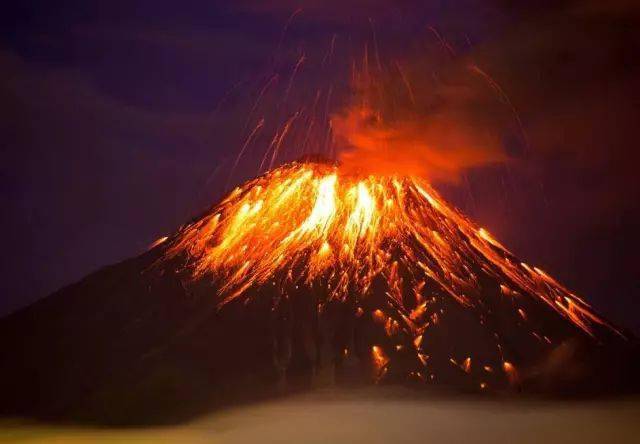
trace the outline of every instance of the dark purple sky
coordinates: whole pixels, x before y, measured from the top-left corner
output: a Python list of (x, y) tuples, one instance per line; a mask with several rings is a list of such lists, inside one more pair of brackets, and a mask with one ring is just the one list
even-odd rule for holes
[[(292, 91), (291, 106), (306, 100), (305, 91), (327, 84), (328, 73), (317, 69), (333, 35), (337, 35), (336, 56), (348, 61), (372, 35), (369, 18), (373, 19), (383, 60), (401, 59), (408, 68), (420, 66), (422, 55), (436, 44), (425, 27), (432, 25), (456, 47), (456, 54), (429, 73), (443, 79), (472, 62), (480, 65), (500, 83), (519, 114), (528, 139), (528, 149), (514, 134), (504, 133), (504, 146), (515, 158), (507, 165), (469, 172), (462, 184), (442, 186), (443, 192), (526, 261), (540, 266), (589, 300), (613, 320), (640, 331), (637, 259), (640, 236), (636, 145), (640, 113), (638, 8), (625, 1), (542, 2), (485, 0), (445, 1), (183, 1), (179, 2), (135, 1), (21, 2), (3, 11), (0, 20), (0, 100), (2, 147), (0, 154), (1, 226), (5, 238), (0, 273), (0, 315), (24, 306), (104, 265), (138, 254), (153, 240), (168, 233), (215, 201), (225, 190), (233, 158), (242, 143), (247, 113), (266, 78), (276, 72), (286, 79), (301, 52), (308, 58)], [(255, 174), (257, 147), (239, 167), (231, 184)], [(286, 19), (299, 7), (303, 8), (283, 34)], [(343, 91), (337, 79), (333, 104), (338, 104)], [(266, 97), (265, 106), (276, 102)]]

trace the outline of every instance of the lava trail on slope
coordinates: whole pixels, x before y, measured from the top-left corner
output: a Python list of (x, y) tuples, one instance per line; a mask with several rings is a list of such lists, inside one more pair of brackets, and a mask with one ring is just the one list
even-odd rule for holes
[(585, 392), (609, 394), (636, 390), (639, 365), (636, 338), (602, 318), (582, 300), (541, 270), (521, 262), (485, 230), (477, 226), (441, 198), (426, 181), (413, 177), (352, 175), (327, 162), (300, 161), (284, 165), (238, 187), (213, 208), (139, 256), (102, 269), (24, 309), (0, 320), (0, 414), (104, 423), (139, 424), (178, 422), (239, 400), (254, 400), (290, 389), (329, 385), (402, 383), (426, 388), (435, 385), (466, 391), (498, 392), (519, 390), (551, 394)]
[(274, 360), (284, 376), (311, 378), (328, 365), (338, 377), (356, 368), (356, 375), (377, 381), (441, 382), (478, 390), (548, 386), (565, 379), (588, 374), (583, 365), (575, 365), (577, 353), (627, 343), (627, 335), (601, 317), (584, 301), (541, 270), (519, 260), (485, 230), (479, 227), (442, 199), (430, 185), (417, 177), (385, 176), (358, 176), (342, 173), (339, 166), (318, 162), (293, 162), (237, 187), (205, 216), (184, 227), (163, 245), (164, 254), (155, 267), (173, 266), (186, 286), (208, 283), (213, 304), (223, 312), (228, 305), (248, 306), (268, 300)]

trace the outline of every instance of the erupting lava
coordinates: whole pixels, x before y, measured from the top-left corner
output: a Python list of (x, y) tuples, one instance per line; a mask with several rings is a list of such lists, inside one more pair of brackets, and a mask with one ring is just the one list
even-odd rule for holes
[[(327, 304), (349, 302), (354, 318), (366, 318), (383, 329), (386, 342), (367, 346), (379, 378), (387, 373), (389, 361), (412, 359), (411, 375), (424, 380), (436, 377), (428, 368), (435, 354), (446, 354), (447, 364), (463, 374), (481, 372), (477, 379), (481, 388), (499, 371), (504, 382), (517, 380), (517, 367), (526, 352), (509, 350), (504, 337), (518, 335), (544, 349), (563, 339), (567, 330), (594, 338), (622, 334), (591, 310), (590, 306), (541, 270), (521, 262), (486, 231), (478, 227), (441, 198), (427, 182), (415, 177), (383, 176), (359, 177), (342, 173), (338, 166), (312, 162), (295, 162), (274, 170), (235, 189), (207, 215), (185, 227), (167, 243), (165, 258), (185, 257), (185, 268), (193, 279), (209, 279), (218, 290), (217, 303), (220, 307), (235, 300), (249, 302), (260, 295), (260, 288), (271, 287), (275, 306), (281, 298), (317, 295), (318, 312)], [(434, 330), (445, 324), (449, 344), (455, 344), (454, 336), (469, 334), (455, 315), (447, 322), (449, 313), (461, 311), (470, 315), (491, 344), (481, 350), (463, 350), (436, 344)]]

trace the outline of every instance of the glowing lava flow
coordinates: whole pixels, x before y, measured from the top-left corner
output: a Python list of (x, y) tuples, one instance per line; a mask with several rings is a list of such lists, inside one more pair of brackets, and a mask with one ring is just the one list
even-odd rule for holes
[[(207, 215), (184, 228), (167, 243), (166, 258), (186, 257), (186, 268), (194, 279), (209, 278), (219, 291), (217, 304), (221, 306), (239, 298), (245, 301), (258, 293), (249, 289), (270, 286), (285, 295), (290, 289), (323, 288), (323, 297), (319, 304), (335, 301), (355, 300), (355, 307), (361, 306), (374, 291), (384, 294), (386, 305), (370, 313), (383, 326), (389, 337), (401, 332), (409, 338), (397, 350), (411, 348), (423, 365), (429, 361), (429, 352), (422, 340), (426, 331), (442, 319), (445, 309), (435, 309), (436, 298), (475, 313), (482, 325), (495, 311), (488, 298), (487, 282), (494, 283), (496, 299), (505, 300), (519, 326), (529, 325), (526, 334), (544, 345), (552, 343), (553, 334), (545, 332), (545, 325), (533, 322), (529, 308), (537, 314), (541, 310), (564, 324), (571, 324), (593, 338), (603, 331), (620, 335), (616, 330), (593, 312), (587, 304), (542, 271), (519, 261), (484, 229), (478, 227), (447, 203), (423, 180), (410, 177), (380, 176), (358, 177), (341, 174), (339, 167), (318, 163), (300, 162), (283, 166), (237, 188)], [(498, 359), (490, 364), (513, 371), (513, 365), (505, 361), (503, 348), (498, 344)], [(471, 358), (467, 354), (458, 357), (463, 364), (457, 366), (467, 373), (472, 372)], [(377, 364), (385, 365), (381, 348), (377, 348)]]

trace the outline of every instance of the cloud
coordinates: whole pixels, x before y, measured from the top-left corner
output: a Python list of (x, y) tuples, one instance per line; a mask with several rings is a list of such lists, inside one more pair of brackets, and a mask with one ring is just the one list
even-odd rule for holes
[(409, 114), (394, 117), (392, 121), (387, 121), (373, 110), (365, 107), (354, 107), (332, 117), (332, 127), (339, 143), (344, 143), (339, 155), (342, 169), (356, 173), (422, 176), (434, 182), (457, 182), (462, 172), (470, 169), (506, 161), (507, 156), (500, 142), (499, 134), (484, 126), (466, 110), (448, 104), (446, 108), (424, 114)]

